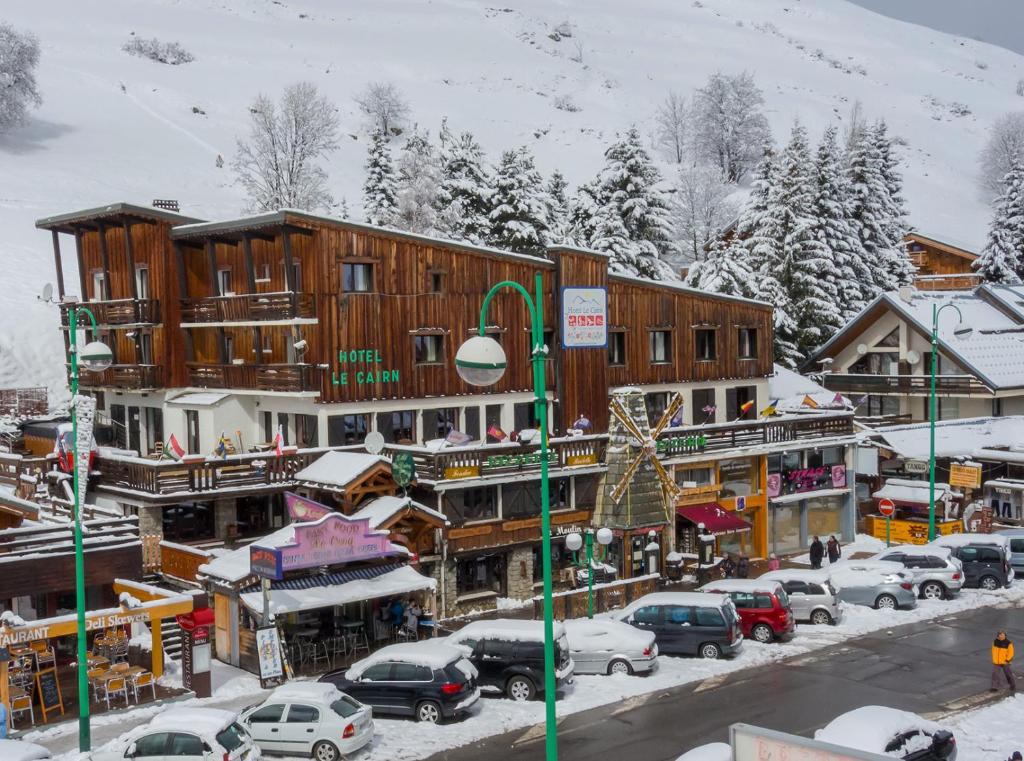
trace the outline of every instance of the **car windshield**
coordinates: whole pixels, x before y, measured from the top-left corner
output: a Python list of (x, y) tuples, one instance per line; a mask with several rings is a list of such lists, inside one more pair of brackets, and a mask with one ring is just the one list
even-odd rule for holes
[(343, 695), (331, 704), (332, 710), (339, 716), (343, 718), (347, 718), (355, 714), (361, 709), (361, 705), (356, 701), (347, 695)]
[(788, 595), (784, 589), (780, 587), (776, 592), (776, 596), (780, 606), (785, 607), (789, 605), (790, 603)]
[(236, 723), (233, 723), (216, 735), (217, 742), (229, 753), (241, 747), (246, 743), (247, 735), (243, 728)]

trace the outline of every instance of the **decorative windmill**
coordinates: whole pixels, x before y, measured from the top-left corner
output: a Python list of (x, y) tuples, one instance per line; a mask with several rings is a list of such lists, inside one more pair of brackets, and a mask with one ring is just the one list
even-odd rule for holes
[(643, 393), (634, 387), (614, 390), (610, 405), (609, 444), (606, 455), (607, 471), (595, 510), (594, 525), (616, 528), (634, 528), (664, 523), (671, 518), (671, 507), (680, 490), (657, 457), (657, 438), (670, 423), (683, 405), (682, 396), (675, 394), (656, 426), (650, 429)]

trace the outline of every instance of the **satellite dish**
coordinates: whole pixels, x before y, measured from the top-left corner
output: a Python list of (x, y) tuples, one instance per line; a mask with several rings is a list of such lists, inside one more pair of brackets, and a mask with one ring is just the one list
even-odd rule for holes
[(385, 440), (382, 434), (378, 432), (369, 432), (366, 436), (364, 442), (364, 446), (369, 453), (375, 455), (380, 453), (384, 449)]
[(856, 350), (859, 355), (865, 355), (868, 351), (868, 347), (865, 343), (861, 343), (857, 345)]
[(915, 350), (910, 350), (906, 352), (906, 360), (909, 364), (914, 365), (918, 364), (921, 360), (921, 356), (919, 352)]
[(40, 299), (45, 302), (51, 301), (53, 293), (53, 287), (51, 283), (46, 283), (43, 287)]

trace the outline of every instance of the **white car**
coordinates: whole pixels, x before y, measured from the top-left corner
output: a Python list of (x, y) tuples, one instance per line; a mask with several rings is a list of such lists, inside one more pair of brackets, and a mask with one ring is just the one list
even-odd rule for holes
[(815, 733), (815, 740), (886, 756), (892, 756), (909, 761), (955, 761), (957, 754), (956, 740), (951, 731), (940, 725), (907, 711), (880, 706), (864, 706), (838, 716), (826, 726)]
[(655, 642), (656, 636), (653, 632), (643, 631), (620, 621), (604, 618), (600, 619), (570, 619), (563, 622), (576, 674), (630, 674), (647, 673), (657, 667), (658, 650)]
[(51, 752), (44, 747), (34, 743), (19, 740), (5, 739), (0, 739), (0, 758), (4, 761), (45, 761), (52, 758)]
[(264, 751), (286, 754), (290, 756), (309, 756), (318, 761), (337, 761), (372, 742), (374, 731), (372, 709), (340, 691), (335, 685), (323, 682), (294, 682), (275, 689), (263, 702), (244, 711), (241, 717), (256, 744)]
[(209, 708), (172, 708), (156, 715), (149, 724), (133, 730), (114, 743), (116, 750), (100, 751), (93, 754), (92, 761), (121, 761), (125, 759), (159, 761), (174, 757), (174, 761), (258, 761), (261, 757), (260, 747), (255, 746), (248, 732), (236, 721), (237, 714), (225, 710)]

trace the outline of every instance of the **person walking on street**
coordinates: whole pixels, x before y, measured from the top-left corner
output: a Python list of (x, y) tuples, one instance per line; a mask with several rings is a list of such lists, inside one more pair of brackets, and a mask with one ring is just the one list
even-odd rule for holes
[(827, 553), (830, 564), (835, 564), (841, 556), (841, 545), (834, 535), (831, 535), (827, 543)]
[(735, 577), (736, 565), (732, 559), (730, 554), (726, 553), (725, 557), (721, 563), (721, 569), (723, 573), (723, 577), (727, 579)]
[(749, 559), (745, 553), (741, 553), (737, 563), (736, 574), (737, 578), (744, 579), (748, 578), (749, 574)]
[(810, 546), (810, 561), (813, 569), (820, 569), (825, 552), (825, 548), (818, 535), (814, 535), (813, 540)]
[(990, 691), (998, 691), (1001, 673), (1005, 678), (1011, 694), (1015, 693), (1016, 687), (1015, 678), (1012, 669), (1012, 663), (1014, 655), (1014, 647), (1004, 631), (999, 631), (993, 643), (992, 650), (992, 661), (993, 665)]
[(769, 571), (775, 571), (780, 570), (781, 566), (781, 562), (780, 561), (774, 552), (770, 553), (767, 565)]

